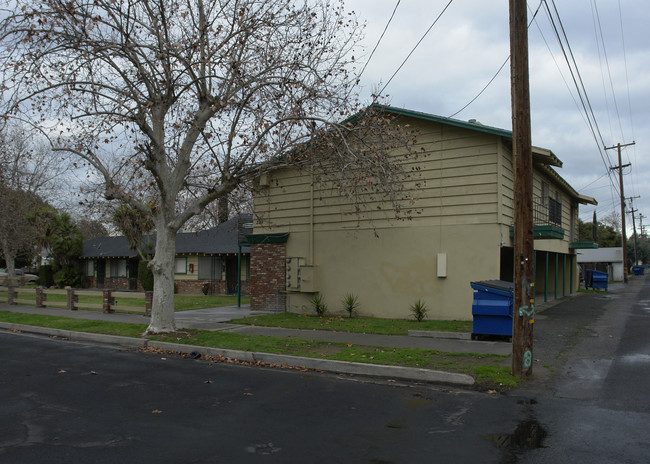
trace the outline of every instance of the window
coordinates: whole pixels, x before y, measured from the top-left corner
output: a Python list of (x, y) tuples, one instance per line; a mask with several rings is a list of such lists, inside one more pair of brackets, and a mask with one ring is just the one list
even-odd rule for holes
[(561, 226), (562, 224), (562, 206), (559, 193), (556, 193), (556, 197), (555, 199), (549, 196), (549, 222), (554, 225)]
[(198, 280), (222, 280), (222, 272), (221, 259), (217, 257), (212, 257), (209, 256), (205, 257), (199, 257), (198, 264)]
[(127, 267), (126, 259), (110, 259), (110, 277), (126, 277), (126, 273)]
[(187, 259), (186, 257), (182, 257), (178, 258), (178, 256), (175, 260), (175, 264), (174, 273), (177, 274), (186, 274), (187, 272)]
[(89, 277), (93, 277), (94, 275), (94, 261), (90, 260), (85, 260), (83, 266), (83, 271), (85, 276)]
[(546, 182), (542, 181), (541, 186), (541, 193), (542, 205), (544, 206), (548, 206), (549, 194), (548, 188), (548, 184)]

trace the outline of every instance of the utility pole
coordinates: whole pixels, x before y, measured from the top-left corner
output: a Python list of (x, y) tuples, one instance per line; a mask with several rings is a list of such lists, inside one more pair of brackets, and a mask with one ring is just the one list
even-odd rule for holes
[(642, 214), (639, 214), (640, 225), (640, 229), (641, 233), (640, 232), (641, 238), (645, 238), (645, 233), (642, 219), (647, 217)]
[(639, 210), (634, 209), (633, 204), (633, 199), (637, 198), (641, 198), (639, 196), (635, 196), (633, 197), (628, 197), (628, 200), (630, 200), (631, 207), (630, 208), (630, 212), (632, 216), (633, 222), (633, 227), (634, 249), (634, 261), (633, 265), (637, 265), (638, 261), (637, 246), (637, 236), (635, 222), (635, 212)]
[(606, 150), (617, 148), (618, 154), (618, 166), (610, 168), (611, 170), (618, 169), (619, 173), (620, 194), (621, 210), (622, 232), (623, 261), (624, 267), (624, 283), (628, 283), (628, 267), (627, 263), (626, 240), (625, 210), (624, 187), (622, 169), (625, 167), (630, 166), (630, 164), (622, 165), (621, 154), (621, 148), (635, 144), (635, 142), (624, 144), (618, 143), (617, 145), (609, 147), (605, 147)]
[(514, 285), (512, 355), (512, 375), (521, 378), (532, 375), (534, 304), (533, 260), (534, 248), (532, 206), (532, 159), (528, 51), (527, 6), (525, 0), (509, 0), (510, 16), (511, 82), (512, 117), (513, 125), (512, 145), (515, 169), (514, 190)]

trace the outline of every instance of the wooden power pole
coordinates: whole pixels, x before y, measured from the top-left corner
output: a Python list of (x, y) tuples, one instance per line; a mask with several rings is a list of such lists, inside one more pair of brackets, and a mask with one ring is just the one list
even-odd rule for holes
[(514, 192), (514, 260), (514, 283), (512, 355), (512, 375), (523, 378), (532, 374), (534, 305), (534, 246), (532, 204), (532, 158), (529, 83), (527, 11), (526, 0), (509, 0), (510, 10), (511, 85), (513, 133), (512, 140), (515, 169)]
[(626, 144), (622, 144), (618, 143), (617, 145), (609, 147), (605, 147), (606, 150), (617, 148), (618, 156), (618, 166), (610, 168), (611, 170), (617, 169), (619, 173), (620, 197), (621, 208), (622, 236), (622, 247), (624, 270), (624, 283), (628, 283), (628, 269), (627, 260), (626, 237), (625, 202), (623, 176), (622, 169), (625, 167), (630, 166), (630, 164), (622, 165), (621, 148), (627, 146), (633, 145), (636, 143), (634, 142)]

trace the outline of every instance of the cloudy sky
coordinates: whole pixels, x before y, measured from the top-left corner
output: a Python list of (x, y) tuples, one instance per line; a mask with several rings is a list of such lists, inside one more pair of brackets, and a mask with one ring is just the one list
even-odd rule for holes
[[(633, 206), (641, 214), (650, 214), (650, 194), (646, 191), (650, 176), (650, 3), (646, 0), (554, 0), (547, 1), (561, 35), (556, 9), (568, 40), (567, 55), (572, 52), (595, 119), (593, 135), (567, 63), (543, 3), (529, 29), (531, 108), (533, 144), (553, 151), (565, 164), (558, 172), (577, 190), (598, 200), (597, 214), (600, 219), (614, 211), (621, 212), (617, 173), (608, 174), (610, 167), (618, 165), (617, 151), (602, 148), (635, 141), (635, 145), (622, 149), (623, 164), (631, 163), (631, 167), (624, 169), (625, 197), (634, 197)], [(361, 83), (365, 95), (387, 83), (402, 62), (448, 4), (447, 9), (384, 91), (391, 105), (463, 120), (476, 119), (485, 125), (511, 129), (509, 63), (496, 75), (509, 54), (508, 0), (401, 0), (381, 42), (365, 69)], [(346, 0), (347, 8), (355, 11), (366, 24), (364, 44), (367, 59), (379, 39), (399, 0)], [(581, 206), (580, 218), (591, 222), (594, 206)], [(540, 0), (529, 0), (529, 21), (540, 5)], [(631, 234), (632, 217), (628, 214), (626, 220)], [(463, 109), (493, 80), (476, 100)], [(649, 216), (643, 224), (650, 226)]]

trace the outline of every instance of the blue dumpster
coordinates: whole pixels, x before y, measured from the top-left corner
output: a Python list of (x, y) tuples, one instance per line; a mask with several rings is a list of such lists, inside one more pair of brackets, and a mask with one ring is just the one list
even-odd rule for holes
[(600, 289), (608, 290), (608, 274), (603, 272), (592, 270), (586, 270), (585, 273), (585, 288)]
[(476, 339), (483, 335), (494, 335), (499, 336), (512, 337), (513, 303), (513, 294), (514, 286), (512, 282), (497, 280), (492, 280), (488, 281), (472, 282), (470, 284), (474, 291), (472, 308), (473, 320), (473, 328), (472, 339)]
[(634, 275), (643, 275), (644, 273), (644, 266), (640, 266), (636, 265), (638, 266), (633, 266), (633, 269)]

